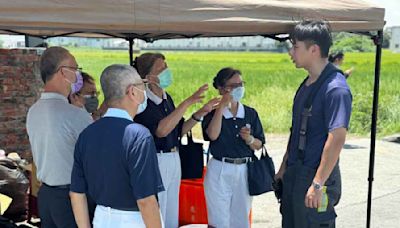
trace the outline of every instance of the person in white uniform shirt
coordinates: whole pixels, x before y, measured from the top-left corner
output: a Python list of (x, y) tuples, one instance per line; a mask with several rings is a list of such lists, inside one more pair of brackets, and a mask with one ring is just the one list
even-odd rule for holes
[(214, 86), (222, 97), (219, 107), (205, 116), (202, 125), (204, 139), (210, 142), (209, 150), (213, 157), (209, 162), (204, 183), (206, 201), (209, 225), (219, 228), (243, 228), (250, 227), (249, 220), (249, 214), (251, 207), (252, 198), (249, 194), (247, 178), (247, 164), (254, 156), (254, 151), (260, 149), (265, 142), (264, 131), (256, 110), (248, 106), (244, 105), (240, 102), (244, 95), (245, 90), (240, 71), (232, 68), (222, 68), (214, 79)]

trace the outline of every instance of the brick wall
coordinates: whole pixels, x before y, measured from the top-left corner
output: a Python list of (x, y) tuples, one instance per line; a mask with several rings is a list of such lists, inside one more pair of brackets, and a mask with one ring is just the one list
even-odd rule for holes
[(39, 69), (39, 60), (41, 49), (0, 49), (0, 149), (4, 149), (7, 153), (16, 152), (23, 158), (32, 161), (32, 157), (28, 137), (26, 131), (26, 115), (29, 108), (39, 97), (41, 89), (44, 85), (41, 81)]

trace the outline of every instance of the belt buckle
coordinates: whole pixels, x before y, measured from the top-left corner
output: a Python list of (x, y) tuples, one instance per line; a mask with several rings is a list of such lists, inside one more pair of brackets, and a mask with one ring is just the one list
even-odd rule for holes
[(240, 159), (233, 159), (234, 162), (232, 163), (237, 164), (242, 164), (243, 162), (242, 161), (244, 160)]

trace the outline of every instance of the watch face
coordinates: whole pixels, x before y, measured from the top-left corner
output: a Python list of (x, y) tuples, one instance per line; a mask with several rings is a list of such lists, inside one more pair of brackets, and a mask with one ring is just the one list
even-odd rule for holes
[(317, 183), (313, 183), (313, 185), (316, 190), (320, 190), (321, 189), (321, 185)]

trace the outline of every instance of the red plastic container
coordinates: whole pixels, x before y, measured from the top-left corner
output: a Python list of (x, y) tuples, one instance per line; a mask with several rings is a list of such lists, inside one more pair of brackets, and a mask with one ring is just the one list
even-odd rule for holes
[[(184, 180), (181, 181), (179, 198), (179, 224), (180, 226), (192, 224), (208, 224), (207, 212), (206, 203), (204, 192), (204, 179), (206, 171), (206, 167), (204, 167), (203, 172), (203, 178), (200, 179)], [(252, 211), (250, 211), (249, 218), (250, 224), (250, 228), (252, 221)]]
[(206, 204), (203, 185), (206, 168), (204, 168), (203, 173), (203, 178), (200, 179), (184, 180), (181, 181), (180, 189), (179, 202), (179, 226), (185, 225), (192, 224), (208, 224)]

